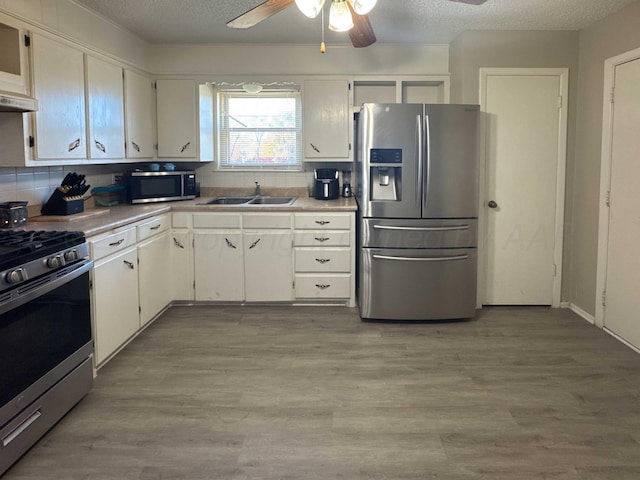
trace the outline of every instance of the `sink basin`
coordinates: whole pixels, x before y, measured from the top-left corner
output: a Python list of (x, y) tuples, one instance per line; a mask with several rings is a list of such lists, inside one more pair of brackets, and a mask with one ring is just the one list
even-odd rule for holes
[(255, 197), (218, 197), (208, 201), (201, 204), (206, 205), (239, 205), (247, 203)]
[(297, 197), (283, 196), (261, 196), (259, 197), (249, 196), (243, 197), (217, 197), (206, 202), (200, 203), (202, 205), (239, 205), (246, 206), (257, 205), (255, 206), (264, 205), (289, 205), (293, 203)]
[(249, 205), (289, 205), (293, 203), (297, 197), (281, 196), (263, 196), (257, 197), (248, 202)]

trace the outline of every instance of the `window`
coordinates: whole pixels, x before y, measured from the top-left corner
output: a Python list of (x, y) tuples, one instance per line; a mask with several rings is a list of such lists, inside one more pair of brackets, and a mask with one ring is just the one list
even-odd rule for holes
[(299, 91), (282, 90), (280, 91), (263, 91), (258, 94), (250, 94), (243, 91), (218, 91), (218, 131), (219, 169), (254, 169), (301, 170), (301, 104)]

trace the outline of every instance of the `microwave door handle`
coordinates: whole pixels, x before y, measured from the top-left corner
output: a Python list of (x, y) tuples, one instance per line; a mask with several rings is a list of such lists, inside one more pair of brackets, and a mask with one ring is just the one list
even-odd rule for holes
[(417, 152), (417, 165), (418, 169), (417, 174), (415, 180), (415, 203), (419, 211), (421, 208), (421, 186), (423, 171), (423, 138), (422, 115), (420, 114), (416, 116), (416, 130), (417, 146), (416, 144)]

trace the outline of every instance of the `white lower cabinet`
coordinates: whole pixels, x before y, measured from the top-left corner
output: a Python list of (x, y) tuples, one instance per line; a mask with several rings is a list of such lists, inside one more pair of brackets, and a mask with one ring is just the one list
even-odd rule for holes
[(95, 261), (92, 276), (92, 291), (91, 295), (93, 335), (95, 346), (95, 364), (99, 367), (119, 349), (138, 333), (172, 301), (172, 291), (169, 279), (171, 277), (169, 215), (161, 215), (131, 225), (125, 228), (109, 232), (88, 239), (92, 259)]
[(172, 292), (172, 299), (176, 301), (194, 301), (194, 263), (193, 234), (191, 230), (191, 214), (184, 212), (174, 212), (172, 215), (172, 229), (170, 242), (171, 258), (171, 271), (170, 280)]
[(245, 300), (249, 302), (280, 302), (293, 300), (293, 280), (292, 235), (290, 229), (283, 231), (260, 231), (244, 233), (244, 266)]
[(200, 232), (194, 232), (195, 299), (205, 301), (244, 301), (243, 242), (242, 232), (238, 231)]

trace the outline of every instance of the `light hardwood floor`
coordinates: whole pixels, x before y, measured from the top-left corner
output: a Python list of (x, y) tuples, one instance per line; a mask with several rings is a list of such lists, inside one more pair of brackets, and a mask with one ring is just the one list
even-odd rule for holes
[(590, 480), (640, 479), (640, 356), (569, 311), (540, 308), (486, 308), (472, 321), (448, 323), (362, 323), (355, 309), (335, 307), (196, 307), (173, 307), (99, 372), (93, 391), (11, 469), (3, 480), (49, 479), (82, 480), (132, 479), (255, 480), (297, 479)]

